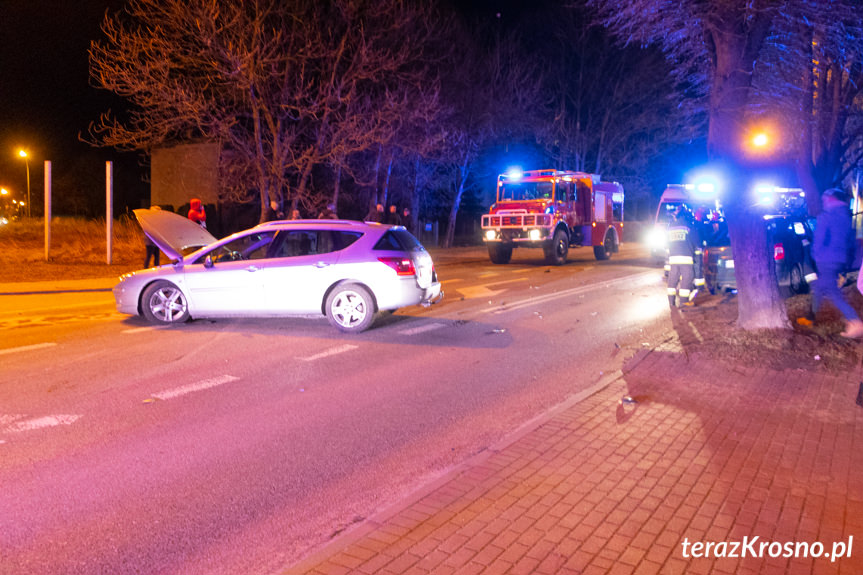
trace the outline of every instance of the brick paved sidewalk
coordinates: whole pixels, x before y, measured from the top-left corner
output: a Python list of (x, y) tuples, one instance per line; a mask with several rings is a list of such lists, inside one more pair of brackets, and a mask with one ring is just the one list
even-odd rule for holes
[[(738, 368), (668, 350), (655, 351), (631, 361), (622, 376), (594, 395), (554, 412), (508, 444), (479, 456), (394, 510), (374, 517), (286, 572), (291, 573), (336, 574), (503, 574), (756, 574), (863, 573), (863, 410), (854, 404), (859, 382), (856, 375), (837, 377), (802, 371), (786, 372)], [(829, 557), (784, 557), (794, 552), (785, 544), (823, 543), (825, 552), (846, 555), (834, 561)], [(684, 555), (683, 541), (714, 543), (710, 559), (691, 546)], [(631, 395), (638, 404), (620, 403), (623, 395)], [(733, 547), (757, 538), (746, 550)], [(766, 542), (762, 558), (751, 556)]]

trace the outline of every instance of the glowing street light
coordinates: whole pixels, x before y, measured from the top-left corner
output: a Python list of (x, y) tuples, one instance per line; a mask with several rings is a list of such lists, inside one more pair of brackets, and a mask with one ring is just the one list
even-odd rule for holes
[(26, 151), (22, 149), (18, 150), (18, 155), (23, 158), (25, 162), (27, 182), (27, 217), (29, 218), (31, 214), (30, 211), (30, 204), (31, 200), (30, 191), (30, 184), (29, 161), (29, 157)]
[(769, 143), (769, 138), (767, 134), (763, 133), (758, 133), (753, 136), (752, 141), (752, 145), (757, 148), (765, 148)]

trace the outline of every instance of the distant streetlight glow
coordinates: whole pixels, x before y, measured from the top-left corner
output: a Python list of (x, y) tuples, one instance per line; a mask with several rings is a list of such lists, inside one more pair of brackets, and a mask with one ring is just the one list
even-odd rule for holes
[(768, 145), (769, 141), (767, 134), (763, 133), (758, 133), (753, 137), (752, 141), (753, 145), (757, 148), (763, 148)]
[(30, 194), (30, 183), (29, 162), (29, 158), (28, 154), (25, 150), (21, 149), (17, 152), (19, 156), (24, 159), (25, 163), (27, 183), (27, 215), (28, 219), (31, 215), (30, 208), (31, 195)]

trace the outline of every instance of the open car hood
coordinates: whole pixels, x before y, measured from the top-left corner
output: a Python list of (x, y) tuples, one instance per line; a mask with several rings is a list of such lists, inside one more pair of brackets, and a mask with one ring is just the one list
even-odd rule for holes
[(204, 228), (189, 219), (169, 211), (146, 209), (135, 209), (134, 213), (144, 232), (162, 252), (172, 259), (179, 260), (184, 256), (218, 240)]

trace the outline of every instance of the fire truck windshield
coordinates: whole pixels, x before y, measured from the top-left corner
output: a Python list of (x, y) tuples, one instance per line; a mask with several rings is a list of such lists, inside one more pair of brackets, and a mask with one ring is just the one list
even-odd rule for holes
[(499, 201), (517, 201), (524, 200), (553, 199), (554, 185), (552, 182), (508, 182), (501, 186), (499, 193)]

